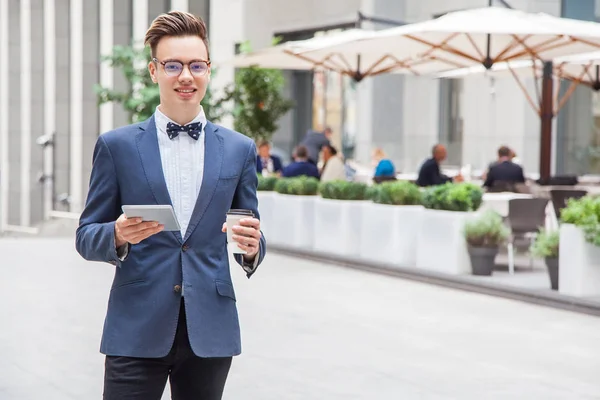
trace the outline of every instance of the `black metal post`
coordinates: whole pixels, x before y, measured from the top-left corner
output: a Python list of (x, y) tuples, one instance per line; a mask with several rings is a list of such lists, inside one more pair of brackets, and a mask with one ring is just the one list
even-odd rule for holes
[(550, 177), (551, 173), (552, 141), (552, 123), (554, 116), (553, 91), (553, 67), (552, 62), (544, 62), (542, 81), (542, 90), (540, 110), (541, 124), (540, 147), (540, 163), (539, 168), (541, 180), (546, 180)]

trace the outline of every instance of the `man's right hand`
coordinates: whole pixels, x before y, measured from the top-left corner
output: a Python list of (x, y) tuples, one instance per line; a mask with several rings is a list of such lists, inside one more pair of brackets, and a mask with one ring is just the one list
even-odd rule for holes
[(135, 244), (139, 243), (149, 237), (163, 230), (164, 226), (155, 222), (150, 221), (142, 222), (142, 218), (133, 218), (129, 219), (122, 213), (121, 215), (117, 220), (115, 224), (115, 246), (118, 248), (128, 243)]

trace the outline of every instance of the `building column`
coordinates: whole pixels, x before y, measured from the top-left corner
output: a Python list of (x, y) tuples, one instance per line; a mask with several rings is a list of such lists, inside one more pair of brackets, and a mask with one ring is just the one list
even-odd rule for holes
[(171, 0), (171, 5), (170, 10), (176, 10), (188, 12), (189, 10), (189, 1), (187, 0)]
[[(0, 233), (7, 229), (8, 221), (9, 181), (9, 162), (8, 158), (9, 154), (9, 133), (8, 135), (9, 126), (8, 122), (9, 114), (8, 103), (9, 87), (9, 65), (6, 61), (0, 64)], [(8, 1), (0, 1), (0, 60), (8, 60), (9, 34)]]
[(149, 12), (148, 5), (148, 0), (133, 0), (132, 25), (132, 37), (134, 45), (135, 46), (143, 47), (143, 43), (146, 31), (148, 28), (148, 16)]
[(44, 146), (44, 162), (43, 169), (45, 178), (44, 182), (43, 209), (43, 215), (46, 220), (54, 209), (54, 193), (53, 189), (55, 180), (54, 161), (54, 146), (56, 127), (56, 37), (55, 10), (55, 0), (44, 0), (44, 87), (44, 135), (50, 140), (52, 140), (52, 144)]
[(83, 163), (82, 159), (83, 145), (83, 128), (82, 117), (83, 109), (82, 105), (83, 101), (83, 60), (82, 49), (83, 31), (82, 25), (83, 13), (83, 7), (82, 0), (70, 0), (70, 7), (70, 85), (70, 157), (69, 179), (70, 211), (75, 212), (80, 212), (83, 206), (82, 197), (83, 192), (82, 183), (82, 171)]
[(29, 226), (31, 222), (31, 140), (32, 132), (31, 121), (32, 115), (31, 111), (32, 91), (32, 87), (31, 82), (32, 78), (31, 65), (32, 60), (31, 53), (31, 0), (20, 0), (20, 75), (21, 79), (20, 84), (20, 122), (19, 127), (21, 140), (20, 147), (20, 217), (19, 221), (21, 226)]
[[(114, 0), (100, 0), (99, 6), (100, 26), (99, 48), (101, 57), (112, 53), (114, 44), (114, 20), (113, 16), (114, 10)], [(101, 105), (99, 109), (100, 114), (99, 127), (100, 133), (104, 133), (114, 128), (114, 103), (110, 102)], [(114, 81), (113, 69), (108, 62), (101, 62), (100, 67), (100, 86), (113, 89)]]

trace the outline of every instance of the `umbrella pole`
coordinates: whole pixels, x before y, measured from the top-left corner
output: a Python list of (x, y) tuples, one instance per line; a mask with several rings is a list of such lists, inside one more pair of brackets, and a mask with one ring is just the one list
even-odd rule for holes
[(540, 164), (539, 168), (541, 180), (546, 180), (550, 177), (551, 171), (552, 133), (552, 124), (554, 115), (553, 94), (552, 63), (550, 62), (544, 63), (542, 82), (542, 90), (540, 110), (541, 124), (540, 149)]

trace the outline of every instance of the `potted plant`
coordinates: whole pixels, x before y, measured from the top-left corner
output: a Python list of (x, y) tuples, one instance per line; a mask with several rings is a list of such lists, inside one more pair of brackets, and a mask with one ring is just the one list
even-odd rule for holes
[(537, 257), (544, 258), (547, 268), (551, 284), (551, 288), (554, 290), (558, 290), (559, 284), (559, 247), (560, 233), (558, 230), (554, 231), (549, 231), (542, 228), (536, 236), (535, 242), (532, 245), (530, 250), (533, 255)]
[(258, 180), (258, 185), (257, 190), (260, 191), (273, 191), (276, 183), (278, 179), (278, 177), (274, 176), (269, 176), (265, 177), (261, 174), (257, 174)]
[(421, 203), (422, 195), (420, 188), (416, 185), (407, 181), (389, 181), (369, 187), (368, 196), (372, 201), (363, 205), (361, 238), (360, 242), (359, 255), (363, 260), (373, 261), (393, 267), (414, 268), (416, 263), (417, 231), (420, 224), (423, 210)]
[(494, 211), (489, 210), (477, 217), (469, 220), (465, 224), (464, 231), (465, 239), (468, 245), (468, 251), (473, 275), (492, 275), (495, 263), (495, 258), (498, 253), (500, 245), (508, 238), (510, 231), (508, 227), (504, 225), (501, 216)]
[(317, 197), (315, 201), (315, 236), (314, 247), (316, 251), (340, 256), (351, 257), (358, 256), (360, 242), (362, 206), (366, 198), (367, 185), (362, 182), (334, 181), (324, 182), (319, 185), (319, 192), (321, 197)]
[(293, 178), (281, 178), (277, 180), (274, 187), (275, 191), (272, 214), (273, 221), (278, 222), (270, 226), (270, 244), (300, 250), (312, 250), (314, 242), (314, 222), (315, 202), (319, 184), (318, 179), (301, 176)]
[(559, 293), (575, 296), (597, 296), (600, 291), (600, 197), (585, 196), (579, 199), (570, 199), (565, 208), (561, 210), (561, 218), (559, 248), (559, 265), (564, 266), (559, 271)]
[(417, 253), (416, 264), (417, 268), (425, 269), (450, 274), (464, 274), (472, 272), (469, 266), (469, 254), (463, 232), (465, 223), (472, 218), (482, 202), (483, 192), (480, 187), (471, 183), (445, 183), (447, 184), (430, 187), (424, 190), (423, 199), (424, 210), (421, 223), (417, 226)]
[(273, 224), (273, 212), (275, 205), (275, 195), (274, 188), (278, 178), (274, 176), (265, 177), (260, 174), (257, 174), (258, 180), (257, 193), (258, 207), (261, 223), (261, 229), (267, 237), (270, 237), (271, 227)]

